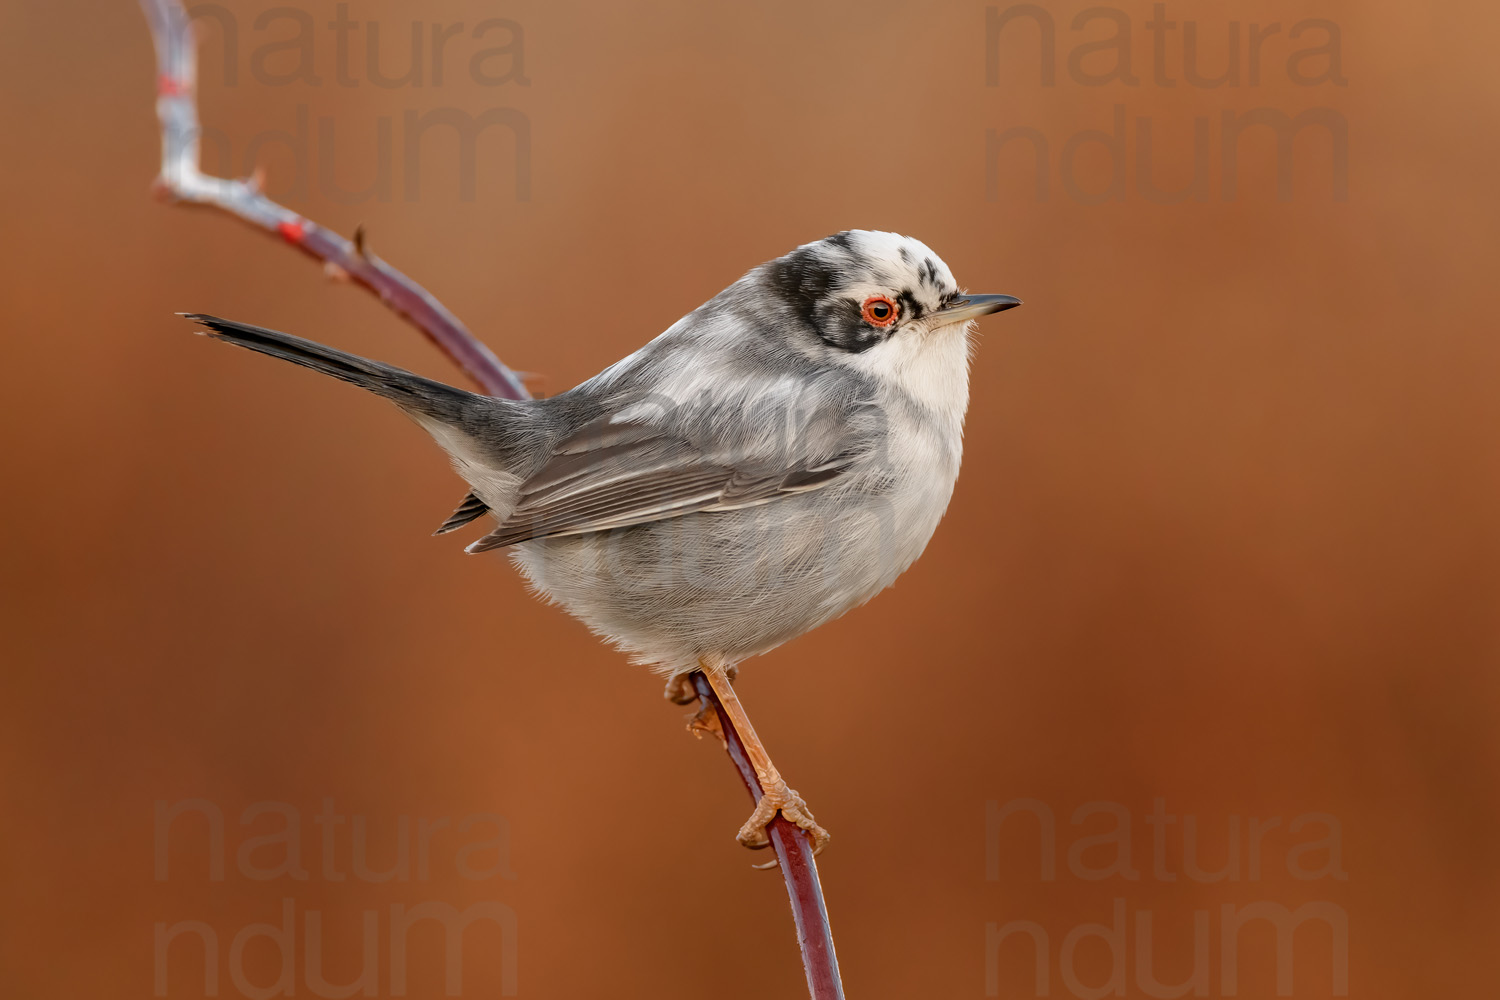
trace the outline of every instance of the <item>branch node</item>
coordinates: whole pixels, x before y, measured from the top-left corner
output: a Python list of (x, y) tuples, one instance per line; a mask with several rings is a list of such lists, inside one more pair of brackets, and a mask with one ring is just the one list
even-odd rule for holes
[[(264, 175), (259, 166), (249, 179), (233, 181), (201, 173), (200, 126), (196, 98), (198, 26), (191, 20), (181, 0), (138, 0), (151, 31), (156, 53), (156, 110), (163, 143), (159, 183), (152, 191), (159, 200), (211, 207), (278, 236), (320, 261), (338, 260), (343, 271), (418, 329), (488, 394), (507, 399), (530, 398), (524, 384), (447, 309), (416, 282), (344, 240), (287, 210), (263, 194)], [(360, 267), (359, 258), (370, 260), (372, 266)]]

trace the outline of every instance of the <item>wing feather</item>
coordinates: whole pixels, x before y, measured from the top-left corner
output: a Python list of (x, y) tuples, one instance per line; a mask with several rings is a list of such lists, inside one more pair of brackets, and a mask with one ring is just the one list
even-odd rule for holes
[(701, 512), (738, 509), (825, 487), (849, 469), (867, 443), (868, 429), (851, 422), (842, 424), (842, 435), (821, 434), (817, 455), (782, 454), (734, 455), (735, 448), (700, 445), (657, 425), (633, 421), (615, 422), (608, 414), (580, 428), (556, 445), (548, 462), (522, 485), (515, 509), (501, 526), (469, 546), (469, 552), (481, 552), (527, 540), (601, 531)]

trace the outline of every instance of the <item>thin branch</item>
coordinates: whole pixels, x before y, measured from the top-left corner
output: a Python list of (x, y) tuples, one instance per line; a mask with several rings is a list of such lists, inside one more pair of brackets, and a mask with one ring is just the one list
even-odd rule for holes
[[(810, 994), (813, 1000), (843, 1000), (844, 996), (828, 919), (812, 846), (806, 833), (777, 812), (769, 828), (769, 837), (785, 881), (791, 904)], [(716, 716), (718, 735), (754, 801), (758, 803), (763, 793), (753, 766), (738, 734), (704, 673), (696, 670), (690, 677), (701, 702), (712, 709)]]
[(157, 113), (161, 128), (162, 163), (155, 190), (171, 201), (219, 209), (262, 231), (275, 235), (324, 264), (333, 275), (347, 278), (378, 296), (389, 308), (417, 328), (489, 394), (510, 399), (530, 398), (520, 378), (479, 341), (450, 311), (420, 285), (367, 250), (359, 233), (353, 242), (268, 199), (259, 189), (259, 179), (233, 180), (206, 175), (200, 169), (201, 130), (196, 103), (197, 49), (190, 19), (179, 0), (139, 0), (150, 25), (157, 56)]
[[(345, 277), (378, 296), (383, 303), (418, 329), (489, 394), (510, 399), (530, 398), (521, 380), (424, 288), (368, 251), (360, 230), (351, 241), (270, 200), (260, 190), (258, 179), (232, 180), (206, 175), (200, 170), (200, 126), (196, 101), (197, 49), (190, 20), (180, 0), (139, 0), (151, 29), (157, 56), (157, 111), (162, 136), (162, 163), (155, 189), (171, 202), (218, 209), (258, 229), (277, 236), (320, 262), (335, 276)], [(811, 844), (804, 832), (777, 813), (768, 833), (787, 887), (812, 1000), (844, 1000), (833, 943)], [(704, 675), (699, 671), (691, 676), (702, 704), (714, 711), (716, 730), (754, 801), (763, 795), (739, 735)]]

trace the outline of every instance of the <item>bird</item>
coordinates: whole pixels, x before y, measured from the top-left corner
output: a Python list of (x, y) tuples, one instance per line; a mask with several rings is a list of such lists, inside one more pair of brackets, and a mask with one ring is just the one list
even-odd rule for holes
[(436, 533), (445, 534), (488, 516), (495, 526), (467, 547), (469, 554), (504, 549), (539, 597), (566, 610), (600, 636), (667, 680), (667, 698), (685, 704), (697, 697), (689, 676), (702, 669), (744, 742), (763, 794), (736, 837), (745, 847), (763, 848), (777, 812), (808, 833), (817, 853), (830, 839), (801, 795), (791, 789), (753, 729), (731, 684), (741, 664), (863, 604), (888, 587), (922, 554), (946, 510), (959, 475), (975, 320), (1022, 304), (1014, 295), (965, 293), (941, 258), (920, 240), (886, 231), (847, 230), (804, 245), (753, 268), (634, 352), (572, 389), (544, 399), (512, 400), (480, 395), (282, 332), (203, 314), (182, 314), (204, 328), (197, 332), (351, 383), (395, 404), (442, 447), (470, 491)]

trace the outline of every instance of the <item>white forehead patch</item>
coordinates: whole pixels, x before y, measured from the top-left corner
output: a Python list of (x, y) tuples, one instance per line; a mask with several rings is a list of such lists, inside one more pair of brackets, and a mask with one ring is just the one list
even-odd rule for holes
[(846, 263), (851, 255), (871, 272), (868, 277), (874, 281), (894, 287), (908, 287), (917, 292), (924, 291), (936, 298), (958, 291), (958, 286), (947, 264), (922, 241), (896, 233), (880, 231), (853, 230), (807, 245), (835, 266)]

